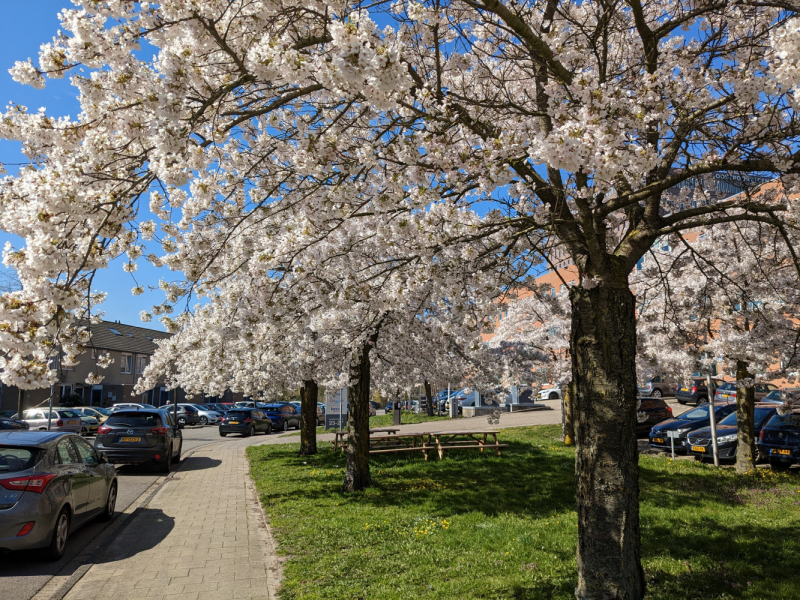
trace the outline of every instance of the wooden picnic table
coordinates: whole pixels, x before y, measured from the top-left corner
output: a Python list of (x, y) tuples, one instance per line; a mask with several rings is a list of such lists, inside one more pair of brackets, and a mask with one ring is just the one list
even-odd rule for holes
[[(346, 437), (347, 437), (347, 430), (334, 431), (335, 436), (334, 445), (334, 450), (341, 448), (344, 449)], [(397, 428), (377, 428), (375, 429), (371, 429), (368, 431), (371, 439), (373, 434), (385, 433), (389, 435), (401, 431)]]
[[(481, 453), (485, 449), (492, 448), (496, 449), (498, 456), (502, 456), (501, 448), (509, 446), (506, 444), (501, 444), (497, 442), (497, 430), (488, 430), (484, 431), (451, 431), (433, 432), (429, 434), (429, 445), (433, 447), (437, 450), (440, 460), (444, 458), (445, 451), (455, 449), (480, 449)], [(491, 443), (489, 443), (488, 437), (492, 438)]]
[[(436, 450), (440, 460), (444, 458), (444, 453), (449, 450), (458, 449), (478, 449), (482, 452), (486, 449), (496, 449), (498, 456), (502, 455), (501, 449), (509, 445), (498, 443), (496, 430), (474, 431), (452, 431), (409, 433), (402, 433), (396, 428), (369, 429), (370, 439), (370, 454), (376, 454), (402, 452), (421, 452), (428, 461), (428, 451)], [(340, 449), (344, 452), (347, 431), (337, 431), (334, 443), (334, 449)], [(383, 433), (387, 435), (372, 435)]]

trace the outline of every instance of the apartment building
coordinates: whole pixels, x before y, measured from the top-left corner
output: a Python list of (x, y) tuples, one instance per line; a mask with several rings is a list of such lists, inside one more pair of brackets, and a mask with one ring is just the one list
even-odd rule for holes
[[(122, 401), (150, 403), (159, 406), (176, 399), (183, 402), (185, 395), (182, 390), (168, 391), (165, 386), (159, 385), (141, 395), (133, 396), (133, 389), (156, 349), (158, 340), (168, 338), (171, 334), (161, 331), (107, 321), (89, 326), (92, 336), (89, 347), (80, 358), (80, 363), (73, 367), (59, 366), (59, 380), (55, 387), (54, 403), (72, 394), (80, 396), (87, 405), (107, 407)], [(18, 392), (16, 387), (2, 386), (0, 390), (0, 411), (17, 410)], [(40, 405), (49, 401), (50, 389), (26, 390), (23, 401), (26, 408)], [(108, 352), (114, 362), (105, 369), (97, 367), (97, 359)], [(98, 385), (86, 384), (87, 377), (95, 372), (104, 376), (103, 381)]]

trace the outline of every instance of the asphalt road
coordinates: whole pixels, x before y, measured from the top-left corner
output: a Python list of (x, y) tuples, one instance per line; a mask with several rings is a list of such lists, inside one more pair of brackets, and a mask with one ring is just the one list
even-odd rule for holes
[[(38, 559), (35, 552), (6, 555), (0, 557), (0, 599), (5, 600), (30, 600), (53, 576), (57, 574), (97, 536), (107, 527), (108, 523), (93, 522), (80, 529), (71, 536), (67, 550), (62, 560), (55, 562), (44, 562)], [(119, 488), (116, 510), (117, 517), (156, 481), (160, 475), (154, 468), (134, 465), (122, 465), (117, 468)], [(184, 454), (194, 448), (213, 442), (224, 441), (219, 436), (217, 428), (213, 426), (200, 427), (200, 426), (184, 428), (183, 433), (184, 441), (182, 453)], [(94, 438), (88, 438), (91, 443)]]

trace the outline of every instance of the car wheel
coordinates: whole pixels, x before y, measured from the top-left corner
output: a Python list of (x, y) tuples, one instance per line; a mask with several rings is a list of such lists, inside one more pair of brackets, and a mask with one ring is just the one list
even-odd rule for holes
[(172, 466), (172, 455), (171, 451), (168, 451), (166, 458), (158, 464), (159, 472), (164, 473), (170, 473)]
[(695, 406), (698, 406), (703, 403), (708, 402), (708, 398), (704, 397), (699, 397), (696, 402)]
[(179, 448), (177, 455), (173, 458), (174, 463), (179, 463), (181, 459), (182, 448), (182, 444)]
[(789, 463), (775, 462), (771, 462), (770, 464), (771, 470), (776, 471), (787, 471), (790, 467), (791, 465)]
[(551, 400), (555, 400), (559, 399), (558, 394), (554, 393), (550, 393), (548, 399)]
[(227, 433), (226, 432), (220, 431), (219, 433), (220, 437), (226, 437)]
[(656, 398), (660, 398), (662, 397), (662, 393), (660, 389), (656, 389), (652, 391), (651, 397)]
[(58, 560), (63, 556), (68, 542), (70, 522), (69, 510), (65, 506), (57, 517), (55, 526), (52, 535), (50, 543), (45, 553), (46, 559), (52, 561)]
[(185, 427), (187, 423), (186, 418), (184, 417), (179, 417), (178, 419), (178, 423), (183, 426)]
[(268, 435), (272, 433), (272, 426), (270, 422), (268, 425), (265, 433)]
[(244, 435), (246, 436), (244, 437), (251, 437), (255, 432), (255, 428), (251, 425)]
[(207, 425), (208, 423), (208, 418), (204, 416), (200, 417), (200, 424), (203, 425)]
[(113, 518), (116, 504), (117, 496), (117, 483), (113, 482), (109, 490), (106, 504), (104, 512), (100, 515), (100, 520), (105, 521), (109, 521)]
[(283, 423), (283, 431), (288, 431), (289, 429), (289, 425), (288, 420), (285, 420)]

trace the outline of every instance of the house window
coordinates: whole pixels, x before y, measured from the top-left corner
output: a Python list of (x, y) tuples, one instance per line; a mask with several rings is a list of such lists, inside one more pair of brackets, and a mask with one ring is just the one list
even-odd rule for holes
[(96, 348), (92, 348), (91, 351), (91, 358), (95, 360), (97, 359), (98, 355), (97, 350)]
[(66, 398), (72, 394), (72, 385), (67, 384), (63, 384), (62, 383), (60, 393), (61, 391), (61, 398)]
[(126, 353), (121, 354), (121, 368), (120, 373), (125, 374), (130, 374), (132, 371), (132, 366), (133, 355)]
[(147, 356), (136, 356), (136, 374), (142, 374), (144, 370), (147, 365)]

